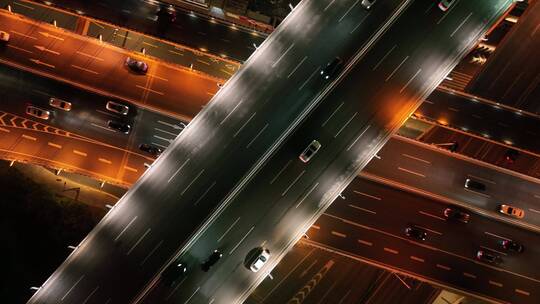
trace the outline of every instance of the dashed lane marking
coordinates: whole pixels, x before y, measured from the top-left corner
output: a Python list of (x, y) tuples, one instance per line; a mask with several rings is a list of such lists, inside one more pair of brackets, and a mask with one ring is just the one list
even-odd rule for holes
[(107, 164), (111, 164), (113, 163), (109, 160), (102, 158), (98, 158), (99, 161)]
[(78, 155), (86, 157), (87, 155), (87, 153), (76, 150), (73, 150), (73, 153)]
[(346, 234), (340, 233), (341, 232), (331, 231), (331, 234), (339, 237), (346, 238)]
[(134, 168), (126, 166), (124, 166), (124, 169), (129, 170), (127, 171), (138, 172), (138, 170)]
[(400, 252), (396, 250), (390, 248), (384, 247), (383, 250), (390, 253), (394, 254), (398, 254)]
[(61, 149), (62, 147), (61, 145), (50, 142), (48, 142), (48, 146), (55, 147), (53, 148)]
[(37, 139), (37, 138), (23, 134), (22, 137), (22, 138), (34, 141), (38, 140)]
[(447, 266), (439, 264), (436, 264), (436, 267), (442, 269), (447, 270), (447, 271), (451, 270), (451, 268)]
[(371, 246), (374, 244), (371, 242), (359, 239), (357, 241), (362, 244), (369, 246)]
[(463, 274), (465, 277), (474, 278), (475, 280), (476, 276), (476, 275), (470, 273), (464, 272), (463, 273)]

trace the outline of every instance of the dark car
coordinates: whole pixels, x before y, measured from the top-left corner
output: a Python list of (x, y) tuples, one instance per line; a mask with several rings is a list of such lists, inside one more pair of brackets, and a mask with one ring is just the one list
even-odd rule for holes
[(519, 253), (523, 252), (524, 248), (524, 246), (523, 245), (511, 240), (502, 240), (500, 243), (502, 248), (506, 250), (515, 251), (513, 252)]
[(467, 178), (465, 182), (465, 188), (480, 191), (485, 191), (486, 189), (486, 185), (478, 181), (468, 178)]
[(116, 121), (110, 120), (109, 122), (108, 120), (107, 126), (111, 129), (112, 129), (116, 130), (125, 134), (129, 134), (131, 127), (129, 124), (124, 123)]
[(132, 57), (127, 57), (125, 63), (125, 64), (128, 68), (130, 70), (135, 73), (143, 75), (147, 73), (148, 69), (148, 65), (145, 62), (131, 58)]
[(427, 237), (427, 232), (424, 230), (420, 228), (412, 226), (410, 226), (405, 229), (405, 233), (408, 237), (416, 239), (421, 241), (425, 241)]
[(459, 221), (464, 223), (468, 223), (470, 216), (469, 214), (459, 209), (453, 207), (449, 207), (444, 210), (444, 215), (448, 220)]
[(478, 250), (476, 256), (477, 259), (483, 262), (486, 262), (492, 264), (499, 264), (501, 261), (501, 257), (493, 253), (482, 250)]
[(335, 76), (342, 67), (343, 65), (343, 61), (338, 57), (337, 56), (334, 60), (327, 64), (327, 66), (321, 70), (320, 74), (324, 77), (323, 78), (327, 80)]
[(145, 145), (144, 143), (139, 145), (139, 149), (142, 151), (146, 152), (154, 156), (159, 156), (162, 152), (163, 151), (159, 148), (152, 145), (146, 144)]
[(216, 250), (213, 251), (213, 252), (206, 261), (202, 263), (201, 267), (203, 271), (208, 272), (211, 267), (219, 261), (222, 256), (222, 254), (220, 251)]
[(187, 271), (187, 267), (185, 263), (182, 262), (177, 260), (170, 265), (165, 269), (161, 275), (165, 283), (170, 286), (174, 285), (178, 280), (184, 277)]

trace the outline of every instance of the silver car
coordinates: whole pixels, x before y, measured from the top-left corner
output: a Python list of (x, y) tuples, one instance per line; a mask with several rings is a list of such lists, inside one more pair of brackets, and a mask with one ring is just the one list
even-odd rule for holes
[(32, 106), (30, 105), (26, 107), (26, 114), (40, 119), (47, 120), (50, 118), (50, 111), (38, 108), (39, 107)]
[(112, 112), (114, 112), (123, 115), (127, 115), (129, 111), (129, 107), (123, 104), (111, 101), (108, 101), (106, 105), (106, 109)]
[(55, 99), (54, 97), (49, 99), (49, 105), (56, 108), (66, 111), (70, 111), (72, 106), (73, 105), (69, 102), (56, 98)]
[(262, 248), (258, 248), (257, 253), (254, 258), (251, 262), (249, 266), (249, 269), (253, 272), (258, 272), (266, 263), (269, 259), (270, 255), (270, 251), (267, 249), (260, 247)]
[(301, 161), (305, 163), (309, 162), (312, 157), (316, 154), (321, 147), (321, 145), (317, 140), (313, 140), (305, 150), (300, 154), (299, 158)]

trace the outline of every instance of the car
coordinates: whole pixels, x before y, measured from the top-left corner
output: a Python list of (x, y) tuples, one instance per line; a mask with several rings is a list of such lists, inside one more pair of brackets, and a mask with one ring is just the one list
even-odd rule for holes
[(30, 105), (26, 107), (26, 114), (40, 119), (47, 120), (50, 118), (52, 112)]
[(498, 264), (501, 262), (501, 258), (500, 256), (490, 252), (482, 250), (478, 250), (476, 254), (476, 258), (480, 261), (485, 262), (492, 264)]
[(128, 69), (135, 73), (143, 75), (147, 73), (148, 69), (148, 66), (145, 62), (131, 58), (132, 57), (127, 57), (125, 61), (125, 65), (129, 68)]
[(438, 5), (439, 9), (441, 9), (443, 12), (448, 10), (455, 0), (441, 0)]
[(423, 229), (417, 227), (411, 226), (410, 226), (405, 229), (405, 233), (408, 237), (416, 239), (421, 241), (425, 241), (427, 237), (427, 232)]
[(109, 120), (107, 124), (107, 126), (111, 129), (121, 132), (125, 134), (129, 134), (131, 127), (130, 125), (122, 122), (117, 121)]
[(181, 261), (180, 260), (176, 260), (171, 264), (163, 271), (161, 275), (165, 283), (170, 286), (174, 285), (178, 280), (184, 277), (187, 272), (187, 265)]
[(469, 214), (461, 210), (454, 207), (449, 207), (445, 209), (443, 213), (445, 217), (449, 220), (459, 221), (464, 223), (468, 223), (470, 216)]
[(376, 1), (377, 0), (362, 0), (361, 5), (363, 7), (367, 10), (369, 10), (371, 7)]
[(479, 191), (485, 191), (486, 189), (486, 185), (478, 181), (468, 178), (465, 180), (465, 185), (463, 186), (467, 189), (469, 189)]
[(201, 268), (204, 272), (208, 272), (210, 268), (218, 262), (222, 256), (222, 253), (216, 249), (213, 252), (206, 261), (201, 264)]
[(70, 111), (72, 106), (73, 105), (69, 102), (56, 98), (53, 97), (49, 99), (49, 105), (56, 108), (66, 111)]
[(159, 156), (162, 152), (162, 149), (159, 148), (152, 145), (147, 144), (143, 143), (144, 144), (140, 144), (139, 147), (140, 150), (148, 153), (155, 156)]
[(503, 204), (499, 206), (499, 212), (506, 215), (520, 219), (524, 217), (525, 213), (525, 212), (523, 209), (519, 208), (504, 204)]
[(258, 272), (265, 264), (269, 259), (270, 255), (270, 251), (269, 250), (265, 248), (260, 247), (256, 249), (256, 254), (254, 254), (254, 257), (251, 261), (249, 265), (249, 269), (253, 272)]
[(0, 31), (0, 41), (5, 42), (5, 43), (9, 42), (10, 36), (10, 34), (4, 31)]
[(326, 67), (322, 69), (320, 73), (323, 77), (326, 80), (330, 79), (330, 78), (335, 76), (340, 69), (341, 69), (343, 65), (343, 61), (338, 57), (336, 57), (329, 63), (328, 63)]
[(321, 145), (317, 140), (313, 140), (304, 151), (300, 154), (299, 158), (302, 162), (306, 163), (310, 161), (310, 160), (318, 151), (321, 147)]
[(525, 247), (521, 244), (511, 240), (505, 239), (500, 242), (501, 247), (506, 250), (515, 251), (513, 252), (519, 253), (523, 252), (524, 248)]
[(129, 107), (123, 104), (118, 103), (113, 101), (108, 101), (106, 105), (106, 109), (112, 112), (114, 112), (123, 115), (127, 115), (129, 111)]

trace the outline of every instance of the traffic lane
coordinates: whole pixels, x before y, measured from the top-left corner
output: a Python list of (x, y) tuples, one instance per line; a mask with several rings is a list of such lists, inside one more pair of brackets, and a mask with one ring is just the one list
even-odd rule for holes
[[(424, 244), (462, 256), (474, 259), (476, 251), (483, 249), (502, 256), (503, 262), (499, 268), (515, 272), (531, 277), (540, 277), (538, 262), (533, 262), (534, 256), (538, 256), (537, 234), (505, 223), (501, 223), (472, 213), (468, 224), (447, 220), (444, 215), (444, 211), (449, 205), (402, 191), (370, 181), (356, 178), (344, 192), (345, 199), (337, 199), (325, 213), (380, 229), (407, 238), (404, 230), (408, 227), (417, 227), (427, 232), (427, 239)], [(515, 241), (527, 247), (528, 251), (519, 254), (503, 249), (499, 242), (506, 239)]]
[[(233, 300), (237, 291), (241, 298), (244, 294), (246, 281), (249, 286), (260, 279), (260, 276), (249, 276), (238, 269), (237, 262), (243, 260), (247, 252), (265, 242), (264, 239), (260, 239), (260, 235), (272, 235), (272, 229), (277, 226), (276, 222), (268, 223), (269, 219), (277, 219), (282, 223), (286, 223), (287, 228), (279, 227), (279, 237), (273, 237), (289, 243), (283, 244), (266, 244), (272, 252), (272, 245), (281, 248), (290, 244), (290, 231), (298, 231), (298, 218), (294, 221), (287, 221), (284, 217), (288, 214), (282, 209), (290, 205), (281, 206), (278, 202), (286, 195), (297, 195), (300, 187), (305, 191), (314, 184), (313, 177), (315, 173), (300, 169), (298, 165), (287, 167), (287, 159), (296, 159), (298, 151), (302, 151), (309, 142), (306, 138), (321, 138), (322, 134), (326, 137), (334, 138), (339, 137), (332, 146), (337, 151), (346, 150), (348, 145), (359, 147), (370, 147), (369, 151), (363, 153), (374, 155), (383, 137), (388, 135), (388, 131), (378, 125), (389, 125), (388, 121), (392, 121), (391, 126), (395, 124), (395, 129), (404, 118), (408, 116), (417, 102), (413, 96), (417, 94), (414, 90), (406, 92), (412, 96), (402, 101), (402, 104), (396, 104), (395, 95), (403, 91), (403, 84), (406, 88), (411, 82), (414, 77), (403, 80), (401, 85), (381, 85), (378, 78), (371, 76), (372, 85), (371, 90), (361, 92), (367, 96), (385, 93), (385, 98), (377, 96), (382, 101), (378, 106), (384, 110), (375, 113), (375, 117), (360, 117), (355, 114), (367, 112), (360, 110), (364, 107), (370, 108), (374, 104), (362, 105), (337, 105), (338, 113), (335, 104), (323, 102), (316, 111), (304, 125), (288, 141), (286, 152), (281, 152), (275, 168), (281, 168), (285, 166), (287, 170), (279, 178), (287, 181), (287, 186), (277, 184), (270, 189), (266, 190), (265, 195), (268, 199), (264, 207), (239, 203), (234, 204), (221, 215), (225, 219), (229, 219), (228, 223), (209, 228), (200, 238), (201, 247), (206, 250), (194, 249), (205, 252), (211, 252), (212, 248), (208, 246), (208, 239), (213, 239), (220, 234), (215, 232), (226, 230), (233, 220), (241, 214), (254, 214), (258, 216), (239, 222), (229, 234), (225, 237), (224, 242), (234, 244), (235, 240), (240, 239), (240, 243), (231, 250), (230, 254), (236, 252), (232, 259), (225, 260), (209, 280), (202, 286), (198, 284), (191, 285), (192, 280), (185, 281), (182, 287), (197, 292), (196, 296), (209, 297), (206, 292), (211, 290), (212, 282), (214, 277), (233, 278), (226, 281), (230, 284), (220, 284), (219, 289), (211, 296), (224, 301)], [(419, 23), (420, 31), (412, 37), (407, 36), (407, 41), (411, 44), (405, 46), (401, 52), (406, 52), (415, 49), (414, 56), (409, 62), (418, 66), (415, 60), (423, 61), (428, 55), (421, 51), (427, 46), (417, 42), (439, 35), (438, 31), (430, 31), (430, 27)], [(391, 34), (396, 34), (391, 30), (396, 28), (401, 30), (406, 27), (399, 27), (401, 18), (389, 32), (380, 41), (376, 48), (372, 49), (366, 58), (354, 68), (360, 70), (374, 67), (372, 63), (378, 61), (371, 59), (369, 55), (379, 58), (392, 49), (396, 42)], [(260, 193), (253, 193), (253, 188), (260, 189), (259, 183), (269, 182), (268, 173), (260, 173), (253, 181), (257, 186), (246, 187), (243, 195), (238, 197), (236, 201), (246, 201), (253, 202)], [(386, 81), (393, 77), (398, 67), (403, 65), (395, 57), (408, 58), (400, 53), (388, 59), (394, 61), (395, 65), (381, 64), (375, 64), (375, 69), (380, 68), (377, 76), (386, 77)], [(448, 67), (444, 65), (435, 65), (435, 70), (431, 70), (433, 66), (423, 67), (425, 72), (430, 76), (432, 81), (436, 81), (434, 75), (443, 74)], [(415, 3), (408, 8), (408, 12), (426, 12), (431, 6), (431, 2), (429, 5)], [(432, 14), (426, 14), (424, 23), (434, 23), (441, 18), (438, 11), (432, 11)], [(357, 100), (365, 96), (358, 96), (358, 92), (354, 91), (354, 97), (339, 96), (332, 100)], [(323, 162), (335, 159), (334, 152), (325, 150), (327, 155)], [(190, 292), (186, 290), (186, 294), (179, 295), (178, 300), (186, 300)], [(348, 78), (351, 86), (357, 86), (358, 79)], [(443, 54), (449, 51), (448, 48), (441, 47), (439, 51)], [(329, 180), (340, 180), (344, 177), (339, 175)], [(287, 192), (293, 185), (295, 194), (291, 194)], [(455, 64), (455, 58), (451, 58), (449, 65)], [(456, 46), (457, 50), (462, 52), (466, 50)], [(417, 80), (425, 86), (424, 80)], [(436, 83), (426, 83), (434, 87)], [(320, 131), (322, 121), (324, 130)], [(295, 226), (289, 226), (292, 222), (296, 223)], [(343, 172), (340, 170), (335, 170), (334, 173)], [(356, 116), (359, 121), (352, 121)], [(313, 214), (312, 210), (305, 214)], [(490, 12), (489, 17), (496, 13)], [(485, 12), (480, 11), (480, 17)], [(317, 130), (317, 136), (312, 135)], [(230, 274), (236, 273), (236, 278)], [(416, 33), (409, 28), (408, 31)], [(369, 129), (371, 123), (374, 127)], [(410, 13), (416, 18), (416, 14)], [(369, 82), (365, 82), (367, 88)], [(289, 214), (289, 218), (295, 216)], [(476, 32), (480, 33), (482, 28)], [(435, 56), (439, 54), (435, 51)], [(332, 113), (329, 118), (328, 113)], [(325, 126), (329, 120), (329, 125)], [(262, 178), (266, 182), (261, 182)], [(229, 212), (233, 213), (227, 216)], [(448, 29), (444, 28), (443, 32)]]
[[(9, 64), (13, 62), (44, 73), (49, 76), (95, 91), (117, 96), (138, 104), (172, 113), (185, 117), (194, 117), (200, 110), (200, 106), (206, 104), (209, 99), (209, 94), (217, 91), (217, 80), (205, 76), (196, 72), (169, 65), (104, 44), (100, 44), (97, 40), (83, 37), (42, 24), (37, 23), (5, 13), (0, 13), (0, 20), (6, 24), (6, 28), (12, 35), (10, 41), (1, 53), (5, 63)], [(149, 64), (148, 75), (144, 76), (132, 73), (125, 67), (124, 62), (128, 55), (143, 60)], [(164, 88), (159, 82), (172, 82)], [(178, 103), (178, 96), (183, 96), (182, 102)], [(157, 84), (156, 88), (151, 86)]]
[[(362, 227), (362, 223), (348, 221), (325, 213), (317, 221), (317, 232), (310, 231), (310, 239), (304, 242), (314, 242), (341, 252), (355, 256), (389, 270), (393, 269), (404, 272), (410, 276), (436, 284), (492, 300), (515, 303), (536, 303), (539, 297), (537, 293), (539, 282), (516, 273), (504, 271), (499, 271), (497, 267), (477, 261), (473, 258), (462, 257), (445, 253), (439, 249), (411, 241), (402, 235), (396, 235), (375, 227), (366, 226)], [(336, 236), (335, 232), (342, 233)]]
[[(348, 31), (358, 24), (343, 23), (335, 28), (324, 24), (333, 22), (334, 14), (318, 23), (322, 28), (314, 28), (315, 35), (328, 35), (342, 41), (334, 44), (332, 49), (318, 49), (313, 51), (318, 57), (312, 59), (317, 63), (298, 61), (298, 54), (285, 58), (285, 54), (279, 54), (276, 59), (265, 56), (260, 60), (284, 69), (283, 62), (293, 70), (286, 71), (291, 79), (281, 79), (281, 85), (287, 88), (299, 78), (305, 79), (303, 85), (289, 95), (297, 104), (285, 103), (281, 100), (268, 99), (263, 105), (257, 105), (261, 113), (287, 113), (274, 122), (265, 134), (259, 136), (269, 125), (266, 121), (267, 117), (260, 118), (248, 110), (252, 108), (250, 96), (260, 100), (260, 91), (253, 88), (274, 90), (280, 92), (280, 96), (289, 91), (267, 86), (270, 79), (266, 73), (263, 77), (254, 77), (260, 73), (258, 60), (254, 65), (248, 64), (235, 78), (216, 95), (217, 100), (226, 98), (227, 103), (213, 102), (206, 109), (182, 134), (172, 147), (166, 150), (158, 162), (145, 172), (139, 181), (125, 197), (132, 197), (133, 207), (122, 203), (108, 214), (106, 222), (114, 222), (114, 226), (100, 225), (86, 240), (90, 243), (96, 240), (105, 244), (102, 254), (112, 256), (118, 251), (113, 240), (104, 237), (124, 227), (129, 235), (139, 236), (142, 241), (135, 247), (140, 262), (156, 243), (171, 244), (178, 246), (209, 213), (231, 188), (229, 184), (219, 183), (213, 178), (222, 176), (218, 173), (227, 172), (228, 181), (232, 183), (245, 171), (244, 167), (256, 160), (283, 131), (281, 126), (286, 126), (297, 117), (314, 95), (320, 91), (320, 79), (312, 79), (319, 69), (318, 65), (327, 61), (330, 53), (334, 53), (337, 47), (342, 48), (344, 52), (350, 48), (356, 50), (366, 37), (362, 35), (347, 36), (343, 37), (329, 34), (342, 31), (344, 26)], [(157, 218), (161, 215), (174, 220), (189, 213), (192, 221), (186, 222), (168, 221), (170, 225), (159, 223), (158, 227), (145, 226), (146, 219), (139, 221), (143, 214), (149, 218)], [(159, 269), (174, 251), (160, 248), (144, 266)], [(143, 286), (123, 286), (115, 290), (115, 300), (126, 301)], [(216, 176), (213, 164), (224, 161), (224, 156), (231, 152), (236, 158), (231, 158), (227, 168), (221, 168)], [(49, 291), (44, 292), (42, 296), (51, 299), (63, 296), (60, 288), (56, 286)], [(75, 257), (70, 257), (62, 267), (69, 267), (71, 259), (83, 261), (90, 257), (82, 249)], [(93, 263), (103, 267), (91, 267), (95, 273), (108, 273), (108, 263), (99, 264), (99, 258)], [(92, 290), (78, 289), (69, 298), (75, 302)], [(294, 40), (300, 51), (307, 47), (310, 36), (306, 34), (303, 41)], [(127, 276), (125, 272), (117, 274), (123, 278), (132, 276), (148, 276), (133, 269)], [(300, 5), (287, 21), (294, 24), (302, 10)], [(250, 159), (240, 153), (235, 153), (238, 147), (246, 147), (249, 151)], [(145, 202), (150, 201), (160, 201), (160, 208), (149, 207)], [(220, 155), (213, 152), (220, 146), (231, 148)], [(358, 9), (350, 17), (365, 16), (366, 12), (362, 9)], [(72, 262), (70, 269), (77, 272), (82, 276), (78, 263)], [(111, 285), (120, 278), (108, 275), (102, 282), (110, 281)], [(62, 271), (58, 271), (49, 280), (49, 286), (58, 279)], [(288, 42), (284, 47), (293, 45), (280, 35), (276, 35), (281, 43)], [(243, 92), (231, 92), (236, 85), (240, 89), (235, 91), (247, 90), (251, 95), (247, 95)], [(244, 132), (243, 128), (249, 122), (253, 132)], [(180, 205), (176, 192), (181, 192), (182, 201), (188, 202)], [(241, 77), (245, 73), (251, 78), (247, 81)], [(201, 138), (198, 132), (207, 132), (206, 137)], [(347, 11), (341, 6), (336, 6), (336, 10)], [(242, 103), (242, 111), (234, 111)], [(39, 292), (34, 295), (33, 301), (40, 296)], [(196, 155), (191, 153), (194, 149), (200, 151)], [(153, 176), (152, 180), (145, 184), (149, 176)], [(193, 202), (200, 204), (193, 210)], [(281, 28), (288, 29), (286, 21)], [(260, 55), (252, 57), (254, 61), (259, 59)], [(152, 229), (152, 233), (147, 235), (147, 229)], [(213, 147), (204, 150), (198, 147)], [(218, 130), (221, 137), (216, 139)], [(259, 49), (267, 48), (267, 43)], [(256, 83), (266, 83), (257, 87)], [(138, 277), (132, 282), (140, 282)], [(219, 122), (221, 128), (215, 128)], [(211, 125), (212, 129), (204, 128)], [(346, 16), (340, 13), (340, 18)]]
[(415, 115), (445, 124), (482, 136), (501, 142), (509, 143), (517, 147), (534, 152), (540, 152), (540, 144), (536, 141), (530, 140), (531, 136), (538, 136), (540, 133), (538, 118), (523, 114), (500, 107), (495, 104), (488, 104), (457, 94), (441, 90), (437, 90), (432, 93), (415, 113)]
[[(385, 161), (379, 162), (372, 162), (365, 168), (364, 172), (377, 176), (382, 176), (386, 179), (447, 198), (454, 200), (467, 207), (494, 218), (526, 228), (536, 230), (540, 221), (536, 211), (540, 188), (536, 180), (509, 170), (452, 153), (446, 150), (396, 136), (380, 151), (379, 155)], [(508, 204), (525, 209), (525, 217), (519, 220), (504, 216), (498, 212), (499, 204)], [(468, 177), (486, 184), (486, 191), (482, 192), (466, 189), (463, 184)], [(410, 155), (418, 160), (411, 159)]]
[(38, 129), (25, 129), (2, 126), (0, 130), (0, 148), (4, 157), (16, 160), (51, 166), (51, 167), (73, 171), (109, 182), (124, 185), (129, 185), (134, 183), (145, 169), (144, 162), (151, 162), (151, 158), (112, 146), (102, 144), (73, 136), (66, 136), (52, 131), (48, 133)]
[(7, 9), (8, 5), (11, 6), (11, 11), (15, 13), (21, 13), (33, 19), (40, 20), (47, 22), (53, 23), (55, 20), (57, 26), (63, 28), (73, 31), (75, 31), (77, 24), (77, 16), (75, 15), (64, 14), (64, 13), (58, 11), (47, 9), (49, 10), (35, 9), (40, 7), (34, 3), (27, 1), (0, 0), (0, 7), (3, 9)]

